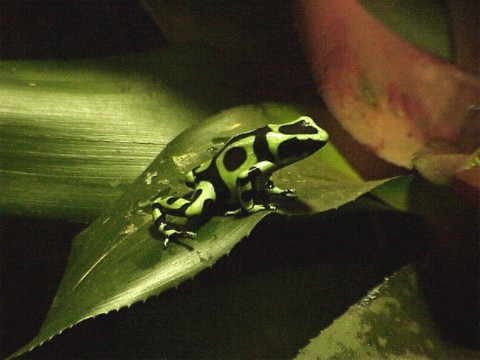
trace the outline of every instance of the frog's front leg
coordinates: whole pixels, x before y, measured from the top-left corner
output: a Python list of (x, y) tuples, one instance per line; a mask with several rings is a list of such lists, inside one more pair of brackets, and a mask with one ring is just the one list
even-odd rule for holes
[(273, 181), (270, 179), (266, 182), (265, 188), (266, 190), (269, 194), (278, 195), (286, 197), (296, 197), (296, 190), (294, 189), (283, 189), (278, 187), (274, 185)]
[(171, 238), (185, 237), (192, 238), (197, 235), (193, 232), (176, 230), (166, 223), (166, 215), (170, 215), (191, 218), (207, 213), (209, 207), (216, 201), (216, 195), (213, 185), (207, 181), (201, 181), (196, 187), (190, 200), (185, 199), (181, 197), (176, 197), (172, 196), (159, 198), (153, 201), (152, 206), (152, 214), (155, 225), (160, 233), (165, 236), (164, 245), (167, 245)]
[(240, 173), (236, 180), (236, 187), (241, 208), (235, 210), (226, 212), (226, 215), (237, 215), (243, 212), (246, 213), (253, 213), (264, 210), (276, 210), (276, 206), (272, 204), (255, 204), (254, 199), (256, 192), (260, 190), (256, 188), (255, 184), (257, 184), (259, 179), (268, 175), (274, 172), (278, 168), (276, 164), (268, 161), (262, 161), (251, 167), (247, 170)]

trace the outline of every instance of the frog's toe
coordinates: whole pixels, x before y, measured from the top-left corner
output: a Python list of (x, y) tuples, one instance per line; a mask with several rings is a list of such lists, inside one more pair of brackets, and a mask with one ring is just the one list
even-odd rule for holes
[(296, 191), (295, 189), (288, 189), (284, 191), (281, 195), (285, 197), (294, 198), (298, 197), (297, 196)]
[(186, 232), (181, 232), (183, 233), (183, 237), (192, 238), (194, 238), (198, 235), (194, 232), (184, 231)]
[(252, 214), (260, 211), (269, 210), (275, 211), (277, 209), (277, 205), (273, 204), (257, 204), (252, 207), (248, 209), (246, 209), (247, 213)]
[(237, 209), (225, 212), (224, 216), (236, 216), (242, 214), (242, 209), (240, 208)]
[(168, 244), (168, 243), (177, 239), (182, 238), (188, 238), (192, 239), (196, 237), (197, 233), (188, 231), (183, 231), (171, 230), (167, 235), (163, 243), (166, 248)]
[(176, 233), (174, 235), (175, 238), (194, 238), (196, 237), (196, 233), (188, 231), (176, 231)]

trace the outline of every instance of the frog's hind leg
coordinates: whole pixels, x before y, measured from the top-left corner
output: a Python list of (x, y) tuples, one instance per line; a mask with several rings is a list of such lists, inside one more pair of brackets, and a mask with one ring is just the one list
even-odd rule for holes
[(153, 201), (152, 206), (152, 214), (155, 225), (159, 232), (166, 237), (164, 244), (166, 246), (170, 240), (170, 238), (183, 237), (192, 238), (197, 235), (193, 232), (176, 230), (166, 223), (166, 214), (170, 215), (191, 218), (196, 217), (200, 215), (205, 214), (209, 207), (216, 199), (215, 192), (212, 184), (208, 182), (200, 182), (193, 193), (190, 201), (181, 197), (177, 197), (173, 196), (160, 198)]
[(179, 216), (185, 216), (184, 213), (185, 209), (189, 204), (190, 202), (184, 198), (171, 196), (173, 197), (168, 197), (156, 199), (152, 204), (152, 215), (155, 226), (161, 234), (165, 236), (164, 244), (166, 247), (171, 238), (182, 237), (192, 238), (195, 237), (195, 233), (187, 231), (180, 231), (173, 228), (167, 224), (166, 219), (167, 214)]
[(202, 215), (210, 215), (211, 210), (211, 206), (216, 202), (216, 193), (213, 184), (208, 181), (200, 181), (196, 186), (191, 198), (189, 204), (185, 209), (185, 217), (189, 218), (196, 217)]

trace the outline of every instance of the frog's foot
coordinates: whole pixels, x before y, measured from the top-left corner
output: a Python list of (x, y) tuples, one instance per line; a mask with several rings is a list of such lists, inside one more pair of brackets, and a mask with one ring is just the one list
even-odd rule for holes
[(236, 216), (242, 214), (242, 208), (238, 208), (238, 209), (230, 211), (225, 212), (224, 216)]
[(164, 230), (163, 232), (166, 237), (163, 243), (165, 247), (167, 247), (168, 243), (175, 240), (179, 238), (189, 238), (191, 239), (196, 237), (196, 233), (188, 231), (179, 231), (174, 229)]
[(278, 193), (275, 193), (278, 195), (284, 197), (292, 198), (296, 198), (297, 197), (296, 190), (294, 189), (285, 189)]
[(296, 197), (296, 190), (294, 189), (283, 189), (276, 186), (274, 184), (272, 180), (269, 180), (266, 185), (266, 190), (269, 194), (282, 196), (285, 197)]
[(277, 208), (277, 206), (272, 204), (256, 204), (249, 208), (239, 208), (235, 210), (229, 211), (228, 211), (224, 214), (227, 216), (235, 216), (243, 214), (252, 214), (261, 211), (266, 210), (270, 210), (275, 211)]

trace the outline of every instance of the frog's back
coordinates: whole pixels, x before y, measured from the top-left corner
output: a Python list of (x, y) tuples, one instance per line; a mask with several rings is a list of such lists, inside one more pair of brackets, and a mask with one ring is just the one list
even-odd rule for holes
[(236, 180), (239, 174), (263, 160), (272, 160), (273, 157), (269, 150), (266, 135), (270, 129), (267, 127), (266, 127), (232, 137), (225, 145), (212, 159), (195, 170), (196, 182), (205, 181), (209, 181), (215, 188), (217, 197), (217, 201), (234, 204), (237, 200), (236, 187)]

